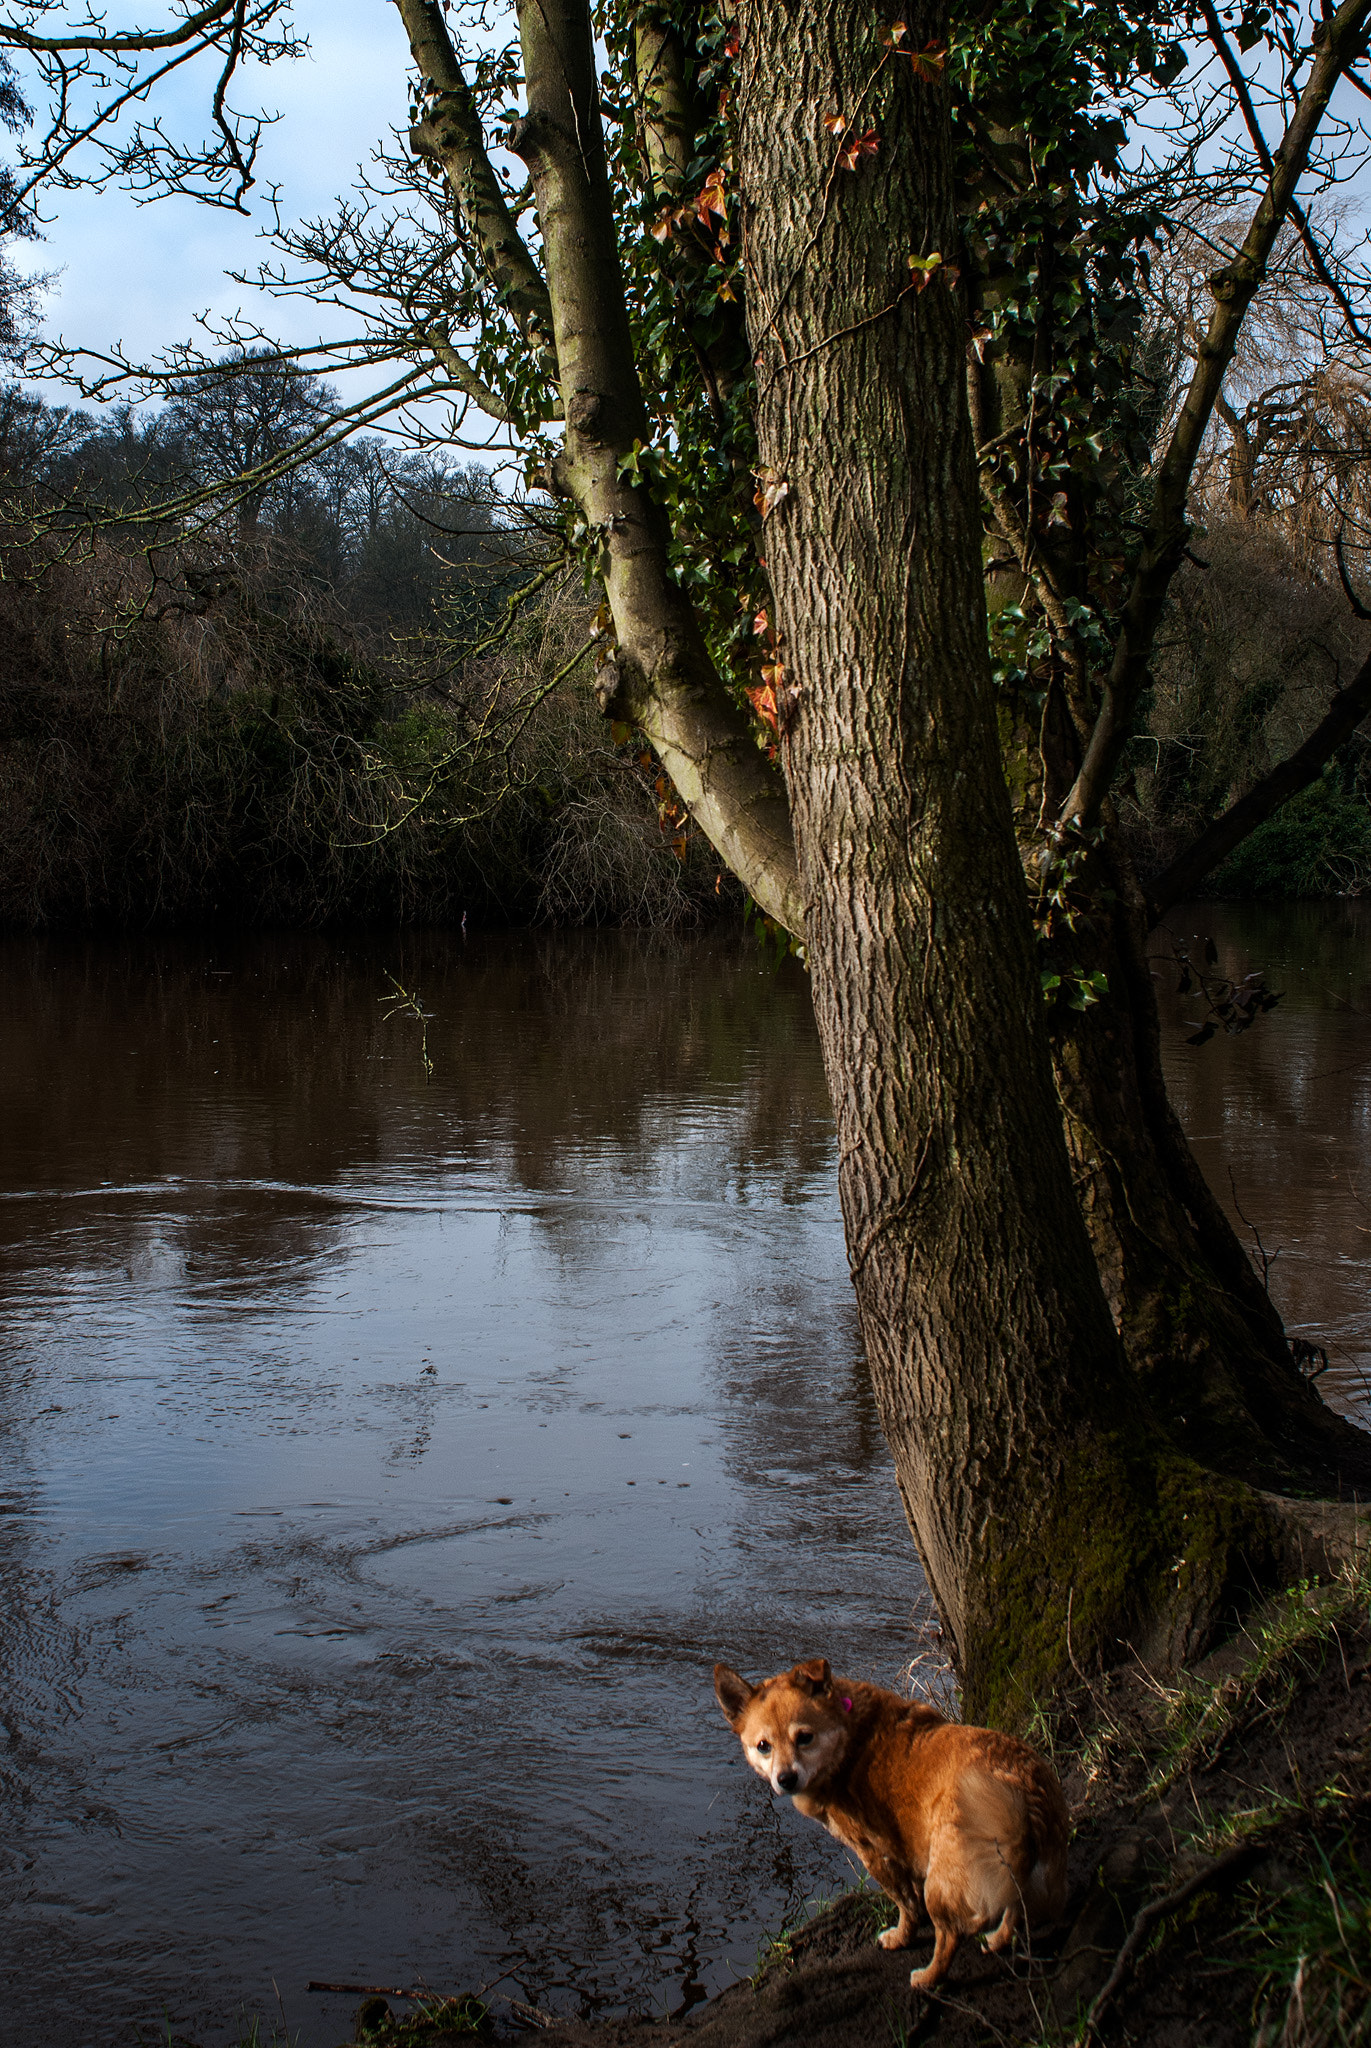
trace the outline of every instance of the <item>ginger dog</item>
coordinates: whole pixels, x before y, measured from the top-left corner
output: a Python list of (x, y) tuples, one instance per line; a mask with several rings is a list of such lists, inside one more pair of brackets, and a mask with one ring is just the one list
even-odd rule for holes
[(1065, 1904), (1069, 1819), (1059, 1782), (1051, 1767), (1020, 1740), (992, 1731), (948, 1722), (932, 1708), (864, 1682), (834, 1678), (825, 1658), (813, 1658), (754, 1686), (726, 1665), (714, 1666), (715, 1692), (752, 1768), (859, 1856), (867, 1871), (899, 1908), (898, 1923), (878, 1937), (887, 1950), (907, 1947), (925, 1908), (936, 1935), (932, 1960), (911, 1974), (911, 1987), (927, 1992), (945, 1976), (961, 1936), (987, 1933), (987, 1949), (1003, 1950), (1021, 1925), (1044, 1926), (1059, 1918)]

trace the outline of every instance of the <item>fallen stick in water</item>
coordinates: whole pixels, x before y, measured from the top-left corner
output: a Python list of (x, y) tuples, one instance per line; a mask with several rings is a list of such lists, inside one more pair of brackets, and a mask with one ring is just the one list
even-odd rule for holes
[(397, 1997), (410, 2002), (432, 2001), (438, 2003), (453, 2002), (444, 1995), (427, 1990), (409, 1990), (401, 1988), (372, 1985), (334, 1983), (312, 1980), (306, 1986), (309, 1993), (329, 1993), (349, 1995)]
[(512, 2010), (539, 2027), (549, 2028), (558, 2024), (556, 2017), (510, 1995), (494, 1991), (484, 1991), (473, 1994), (446, 1995), (428, 1990), (417, 1990), (371, 1985), (334, 1983), (312, 1980), (306, 1985), (307, 1992), (363, 1996), (396, 1997), (409, 2002), (442, 2004), (455, 2003), (463, 1996), (496, 1997), (508, 2004)]

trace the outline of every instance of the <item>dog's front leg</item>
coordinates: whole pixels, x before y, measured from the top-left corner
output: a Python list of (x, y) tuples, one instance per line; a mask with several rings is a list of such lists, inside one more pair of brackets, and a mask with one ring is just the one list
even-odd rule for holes
[(886, 1929), (877, 1938), (880, 1945), (887, 1950), (897, 1950), (909, 1946), (922, 1916), (923, 1904), (921, 1887), (908, 1869), (882, 1858), (871, 1858), (867, 1863), (868, 1872), (898, 1908), (898, 1918), (894, 1927)]
[(894, 1927), (885, 1930), (877, 1936), (879, 1945), (888, 1950), (897, 1950), (910, 1945), (921, 1915), (918, 1906), (911, 1907), (902, 1901), (896, 1901), (899, 1911), (899, 1917)]

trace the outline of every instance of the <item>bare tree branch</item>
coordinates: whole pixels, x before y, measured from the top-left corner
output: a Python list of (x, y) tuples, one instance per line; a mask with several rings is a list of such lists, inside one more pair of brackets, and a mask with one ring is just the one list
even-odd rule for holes
[(241, 0), (215, 0), (167, 31), (110, 32), (92, 14), (83, 32), (54, 37), (38, 36), (13, 21), (0, 21), (0, 46), (21, 49), (37, 54), (90, 53), (104, 56), (138, 53), (181, 46), (220, 26), (240, 12)]
[(1163, 601), (1185, 551), (1188, 532), (1186, 508), (1191, 477), (1249, 307), (1266, 274), (1266, 264), (1290, 208), (1336, 83), (1363, 50), (1371, 0), (1345, 0), (1334, 15), (1315, 27), (1315, 62), (1274, 157), (1267, 185), (1237, 257), (1212, 275), (1209, 284), (1215, 303), (1184, 402), (1156, 476), (1153, 502), (1139, 557), (1123, 609), (1114, 656), (1102, 690), (1101, 707), (1077, 777), (1060, 811), (1060, 826), (1089, 826), (1095, 822), (1132, 727), (1133, 714), (1148, 677), (1153, 642)]

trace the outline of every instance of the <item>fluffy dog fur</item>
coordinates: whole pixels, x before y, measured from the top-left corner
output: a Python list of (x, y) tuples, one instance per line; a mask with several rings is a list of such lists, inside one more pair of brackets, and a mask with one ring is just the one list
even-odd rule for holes
[(932, 1708), (869, 1684), (833, 1677), (826, 1659), (815, 1657), (755, 1686), (724, 1664), (714, 1667), (715, 1694), (753, 1769), (859, 1856), (867, 1871), (899, 1908), (898, 1924), (878, 1937), (887, 1949), (907, 1947), (925, 1908), (936, 1935), (932, 1961), (910, 1975), (912, 1988), (928, 1991), (945, 1976), (961, 1936), (985, 1933), (989, 1950), (1003, 1950), (1021, 1925), (1040, 1927), (1059, 1919), (1065, 1902), (1069, 1820), (1059, 1782), (1049, 1765), (1022, 1742), (991, 1730), (949, 1723)]

